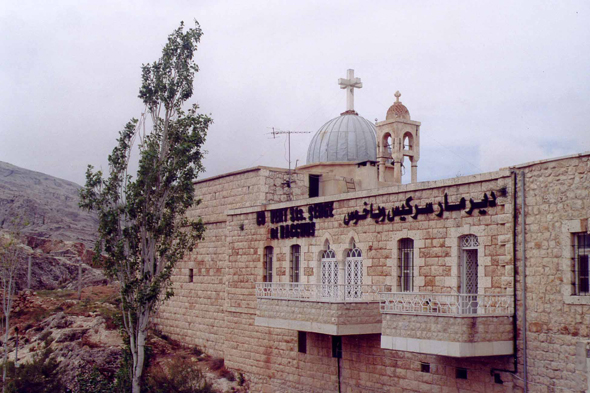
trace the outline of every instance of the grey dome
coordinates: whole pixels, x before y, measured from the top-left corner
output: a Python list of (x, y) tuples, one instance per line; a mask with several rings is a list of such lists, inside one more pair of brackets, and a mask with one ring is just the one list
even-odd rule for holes
[(360, 162), (369, 160), (376, 161), (376, 130), (374, 125), (369, 121), (362, 117), (355, 114), (342, 114), (342, 115), (329, 121), (322, 126), (314, 136), (308, 149), (307, 158), (307, 164), (322, 162), (341, 162), (345, 161)]

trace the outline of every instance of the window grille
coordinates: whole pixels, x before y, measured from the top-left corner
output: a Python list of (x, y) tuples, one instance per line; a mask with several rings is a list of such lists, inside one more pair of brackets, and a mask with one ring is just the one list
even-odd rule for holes
[(290, 282), (300, 282), (300, 257), (301, 247), (298, 245), (291, 245), (290, 272)]
[(460, 264), (461, 282), (460, 291), (462, 295), (473, 295), (471, 296), (461, 296), (461, 313), (477, 313), (478, 305), (477, 301), (478, 285), (478, 248), (479, 244), (478, 237), (472, 234), (460, 237), (461, 251), (461, 259)]
[(413, 239), (407, 238), (399, 240), (398, 257), (399, 255), (398, 274), (398, 286), (401, 292), (413, 292), (413, 275), (414, 253), (414, 243)]
[(335, 252), (331, 249), (327, 249), (322, 253), (321, 266), (321, 272), (322, 294), (323, 297), (327, 297), (329, 298), (338, 296), (338, 279), (339, 267)]
[(363, 265), (362, 252), (353, 242), (353, 249), (348, 251), (347, 255), (346, 264), (345, 280), (346, 288), (346, 296), (349, 298), (362, 298), (363, 272)]
[(590, 248), (590, 234), (580, 233), (582, 234), (575, 234), (573, 256), (574, 254), (573, 268), (574, 270), (573, 295), (583, 295), (585, 296), (590, 295), (590, 266), (589, 262)]
[(272, 282), (273, 262), (273, 247), (267, 246), (269, 247), (265, 247), (264, 260), (264, 274), (263, 281), (266, 282)]

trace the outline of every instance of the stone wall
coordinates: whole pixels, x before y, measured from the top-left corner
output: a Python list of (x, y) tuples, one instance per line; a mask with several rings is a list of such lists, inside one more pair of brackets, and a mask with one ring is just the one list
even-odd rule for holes
[[(576, 345), (590, 340), (590, 296), (572, 296), (572, 272), (573, 268), (572, 251), (574, 234), (588, 231), (586, 223), (590, 217), (590, 158), (588, 154), (567, 158), (523, 165), (515, 168), (521, 181), (521, 171), (525, 174), (526, 273), (527, 351), (529, 383), (529, 391), (539, 392), (584, 391), (590, 388), (588, 381), (589, 367), (577, 367)], [(520, 274), (517, 284), (519, 304), (518, 309), (522, 310), (522, 283)], [(520, 243), (517, 254), (517, 266), (522, 266)], [(519, 339), (519, 361), (523, 354), (523, 341)], [(520, 314), (519, 331), (522, 339), (522, 314)], [(521, 235), (520, 220), (517, 224), (519, 241)]]
[(383, 314), (382, 334), (386, 336), (411, 338), (442, 341), (475, 343), (479, 342), (506, 341), (513, 339), (513, 326), (512, 317), (468, 317), (438, 316)]
[[(208, 232), (193, 254), (175, 270), (173, 279), (176, 296), (160, 309), (160, 328), (175, 337), (225, 357), (226, 365), (245, 374), (255, 392), (338, 392), (338, 383), (342, 392), (522, 392), (524, 340), (520, 226), (521, 222), (520, 198), (523, 192), (515, 193), (512, 173), (507, 170), (493, 173), (306, 200), (307, 190), (292, 191), (296, 202), (288, 202), (283, 187), (285, 172), (239, 173), (200, 184), (204, 203), (190, 214), (202, 216), (208, 224)], [(398, 240), (408, 237), (414, 239), (414, 291), (452, 293), (459, 289), (460, 236), (469, 234), (478, 235), (479, 293), (510, 294), (516, 289), (518, 304), (517, 357), (519, 370), (516, 378), (506, 371), (497, 371), (504, 384), (494, 383), (491, 369), (513, 369), (513, 357), (456, 358), (382, 349), (379, 334), (343, 336), (343, 359), (331, 358), (331, 336), (308, 332), (307, 354), (297, 352), (297, 330), (255, 326), (258, 304), (255, 295), (255, 282), (263, 281), (263, 247), (272, 246), (275, 251), (274, 278), (280, 282), (288, 282), (289, 247), (295, 243), (301, 246), (303, 257), (302, 282), (317, 283), (321, 273), (320, 254), (328, 242), (342, 264), (353, 241), (363, 254), (363, 284), (390, 285), (397, 291)], [(524, 172), (526, 201), (527, 347), (530, 392), (580, 392), (588, 389), (588, 371), (579, 358), (579, 343), (590, 340), (590, 297), (571, 296), (572, 242), (574, 233), (587, 231), (590, 214), (589, 155), (575, 157), (515, 167), (517, 173)], [(368, 219), (346, 225), (343, 220), (347, 214), (371, 204), (386, 207), (400, 206), (411, 196), (414, 204), (424, 207), (428, 203), (438, 204), (447, 193), (449, 203), (456, 204), (462, 199), (478, 201), (492, 190), (497, 196), (497, 206), (469, 215), (463, 210), (444, 212), (443, 217), (427, 214), (381, 223)], [(334, 202), (334, 218), (316, 220), (316, 237), (269, 240), (269, 228), (273, 225), (257, 226), (257, 211), (288, 207), (302, 207), (319, 202)], [(514, 284), (513, 233), (515, 228), (517, 242), (516, 247), (518, 280)], [(468, 380), (456, 379), (456, 368), (466, 368)], [(194, 283), (187, 283), (187, 270), (195, 268)], [(516, 229), (513, 224), (514, 197), (518, 200)], [(421, 362), (430, 363), (430, 373), (421, 372)], [(305, 176), (295, 176), (298, 185), (305, 187)], [(419, 325), (420, 316), (407, 317)], [(267, 201), (278, 202), (272, 206), (261, 205)]]
[(382, 318), (379, 308), (379, 303), (341, 303), (306, 301), (271, 299), (258, 299), (257, 306), (257, 317), (273, 321), (280, 326), (288, 326), (293, 330), (300, 330), (322, 332), (329, 334), (351, 334), (350, 331), (357, 332), (369, 331), (373, 333), (381, 331)]
[[(291, 195), (295, 198), (307, 197), (308, 190), (304, 174), (292, 174), (293, 185), (290, 189), (283, 184), (289, 178), (286, 170), (258, 167), (198, 181), (195, 185), (195, 191), (200, 203), (188, 212), (188, 216), (193, 219), (201, 218), (206, 226), (205, 238), (198, 243), (194, 251), (185, 257), (184, 261), (177, 264), (172, 276), (174, 296), (160, 308), (156, 322), (159, 329), (187, 344), (199, 346), (214, 356), (223, 356), (227, 325), (225, 312), (228, 301), (226, 291), (228, 251), (227, 244), (226, 213), (228, 209), (260, 205), (264, 203), (288, 200)], [(193, 282), (188, 282), (191, 268), (193, 273)]]
[[(226, 293), (230, 309), (225, 356), (227, 365), (243, 372), (251, 378), (253, 391), (284, 392), (338, 392), (338, 360), (331, 358), (331, 336), (308, 332), (308, 350), (306, 354), (297, 353), (297, 330), (254, 326), (258, 304), (277, 304), (278, 308), (270, 314), (296, 319), (304, 313), (307, 319), (319, 322), (325, 319), (328, 314), (312, 311), (323, 307), (310, 302), (267, 300), (256, 301), (254, 283), (262, 281), (263, 272), (262, 263), (264, 246), (273, 246), (275, 254), (273, 281), (288, 282), (289, 250), (294, 243), (301, 246), (303, 258), (302, 270), (313, 271), (313, 275), (301, 275), (302, 282), (317, 283), (321, 272), (319, 257), (327, 240), (343, 266), (352, 239), (363, 252), (364, 284), (384, 284), (396, 287), (397, 241), (405, 236), (415, 239), (417, 265), (415, 271), (416, 290), (449, 293), (457, 289), (459, 274), (457, 270), (459, 255), (458, 240), (461, 235), (475, 233), (480, 239), (480, 280), (482, 293), (512, 293), (512, 194), (509, 171), (446, 181), (406, 185), (384, 191), (362, 192), (273, 205), (271, 209), (294, 206), (306, 208), (308, 203), (334, 201), (334, 218), (316, 220), (316, 236), (312, 238), (269, 240), (269, 224), (259, 227), (256, 223), (257, 208), (229, 211), (227, 227), (229, 256)], [(379, 335), (357, 335), (343, 337), (343, 357), (340, 361), (342, 391), (356, 392), (387, 391), (460, 391), (511, 391), (511, 382), (495, 386), (489, 373), (492, 367), (508, 368), (512, 365), (509, 355), (476, 359), (451, 359), (438, 356), (381, 349)], [(468, 216), (464, 211), (446, 212), (442, 218), (427, 214), (413, 219), (375, 224), (374, 220), (359, 221), (356, 225), (344, 225), (343, 218), (348, 212), (361, 209), (364, 203), (390, 207), (402, 205), (410, 195), (414, 203), (424, 207), (426, 203), (442, 201), (446, 192), (451, 203), (458, 203), (461, 197), (478, 200), (493, 190), (498, 195), (498, 206), (488, 209), (485, 215), (475, 214)], [(456, 380), (455, 367), (466, 367), (469, 373), (469, 381)], [(420, 373), (420, 362), (429, 362), (433, 368), (430, 374)], [(293, 312), (289, 313), (279, 302), (292, 302)], [(297, 305), (306, 306), (306, 310), (298, 312)], [(265, 305), (258, 313), (267, 313)]]

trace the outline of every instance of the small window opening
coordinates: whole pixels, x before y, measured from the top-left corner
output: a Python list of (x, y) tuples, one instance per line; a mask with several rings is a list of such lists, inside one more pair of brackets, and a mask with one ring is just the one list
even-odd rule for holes
[(319, 191), (320, 175), (309, 175), (309, 198), (319, 197)]
[(456, 367), (456, 379), (467, 379), (467, 369), (458, 367), (457, 369)]
[(189, 283), (192, 283), (194, 278), (194, 271), (193, 269), (189, 269), (188, 280)]
[(302, 331), (298, 331), (298, 352), (301, 353), (307, 353), (307, 332)]
[(408, 137), (407, 136), (404, 138), (403, 145), (404, 150), (412, 150), (412, 146), (410, 141)]
[(576, 295), (590, 295), (590, 264), (589, 260), (590, 250), (590, 234), (586, 234), (582, 233), (575, 236), (574, 247), (574, 277), (575, 275), (573, 294)]
[(421, 372), (424, 373), (430, 373), (430, 363), (422, 362), (421, 363)]
[(497, 384), (502, 384), (504, 383), (502, 379), (500, 374), (498, 373), (494, 373), (494, 382)]
[(332, 336), (332, 357), (334, 358), (338, 358), (338, 359), (342, 358), (342, 337), (340, 336)]

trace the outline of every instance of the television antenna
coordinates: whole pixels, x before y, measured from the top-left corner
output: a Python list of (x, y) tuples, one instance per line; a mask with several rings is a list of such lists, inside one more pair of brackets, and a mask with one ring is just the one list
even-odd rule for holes
[[(269, 127), (272, 131), (269, 133), (273, 135), (273, 139), (277, 137), (278, 135), (287, 134), (288, 146), (288, 161), (289, 165), (288, 174), (288, 178), (287, 182), (283, 183), (289, 188), (291, 188), (292, 181), (291, 178), (291, 153), (290, 144), (291, 134), (307, 134), (312, 132), (310, 131), (301, 131), (283, 130), (273, 127)], [(291, 197), (291, 195), (288, 196)]]

